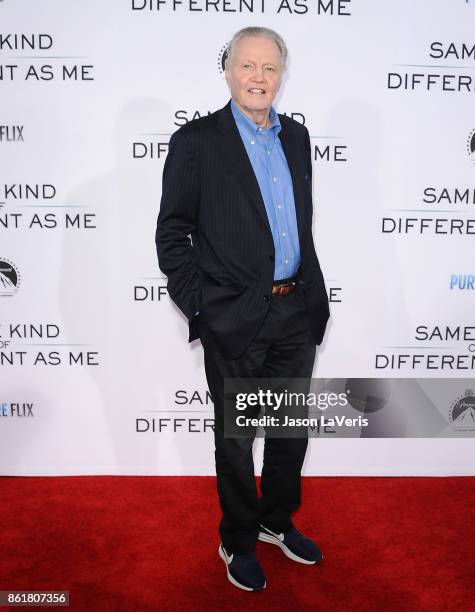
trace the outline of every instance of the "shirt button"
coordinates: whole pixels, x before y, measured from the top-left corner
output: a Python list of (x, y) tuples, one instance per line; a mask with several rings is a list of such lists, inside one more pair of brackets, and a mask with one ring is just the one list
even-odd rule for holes
[(282, 232), (282, 236), (284, 236), (285, 238), (286, 234), (285, 232), (284, 232)]
[(288, 259), (287, 260), (286, 258), (285, 263), (288, 264)]
[(282, 209), (282, 207), (280, 204), (278, 205), (277, 206), (278, 209)]
[(267, 148), (267, 153), (270, 154), (270, 150), (268, 149)]
[(276, 182), (277, 180), (277, 178), (275, 177), (273, 177), (273, 181)]
[(255, 142), (256, 141), (252, 140), (250, 141), (253, 146), (255, 143)]

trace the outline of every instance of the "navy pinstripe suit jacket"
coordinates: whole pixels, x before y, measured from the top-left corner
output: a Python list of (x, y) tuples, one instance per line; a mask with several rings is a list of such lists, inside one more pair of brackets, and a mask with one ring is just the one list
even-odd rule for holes
[[(156, 244), (160, 270), (168, 277), (168, 294), (189, 320), (189, 342), (200, 336), (200, 323), (224, 354), (231, 358), (239, 356), (249, 345), (262, 323), (269, 307), (274, 271), (274, 245), (265, 207), (254, 172), (228, 102), (226, 106), (210, 115), (189, 122), (172, 135), (164, 167), (161, 203), (156, 232)], [(310, 141), (307, 128), (284, 115), (279, 115), (282, 128), (279, 135), (292, 177), (300, 245), (303, 284), (313, 336), (317, 345), (322, 342), (329, 315), (328, 297), (314, 245), (312, 231), (312, 170)]]

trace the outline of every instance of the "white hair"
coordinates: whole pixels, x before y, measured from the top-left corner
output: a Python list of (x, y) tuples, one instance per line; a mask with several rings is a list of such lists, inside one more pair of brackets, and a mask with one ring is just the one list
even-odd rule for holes
[(242, 29), (235, 33), (228, 45), (226, 51), (227, 56), (226, 57), (224, 66), (226, 70), (236, 45), (242, 38), (249, 36), (264, 36), (274, 41), (279, 49), (281, 57), (281, 64), (282, 70), (285, 70), (288, 53), (286, 44), (281, 36), (273, 30), (268, 28), (255, 26), (256, 27), (247, 27)]

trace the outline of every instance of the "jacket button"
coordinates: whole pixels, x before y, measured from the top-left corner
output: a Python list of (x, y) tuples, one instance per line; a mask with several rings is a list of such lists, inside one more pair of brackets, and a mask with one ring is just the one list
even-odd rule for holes
[(265, 302), (269, 302), (270, 300), (270, 296), (268, 295), (264, 295), (264, 300)]
[(272, 255), (270, 255), (269, 258), (271, 262), (274, 262), (275, 261), (275, 257)]

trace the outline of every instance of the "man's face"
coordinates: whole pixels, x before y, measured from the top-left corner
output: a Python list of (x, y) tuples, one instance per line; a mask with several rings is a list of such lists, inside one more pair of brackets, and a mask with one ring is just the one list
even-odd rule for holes
[(264, 36), (246, 36), (239, 41), (234, 48), (232, 56), (225, 73), (226, 80), (230, 88), (232, 98), (235, 102), (251, 119), (261, 113), (269, 111), (279, 88), (282, 76), (281, 57), (277, 44), (269, 38)]

